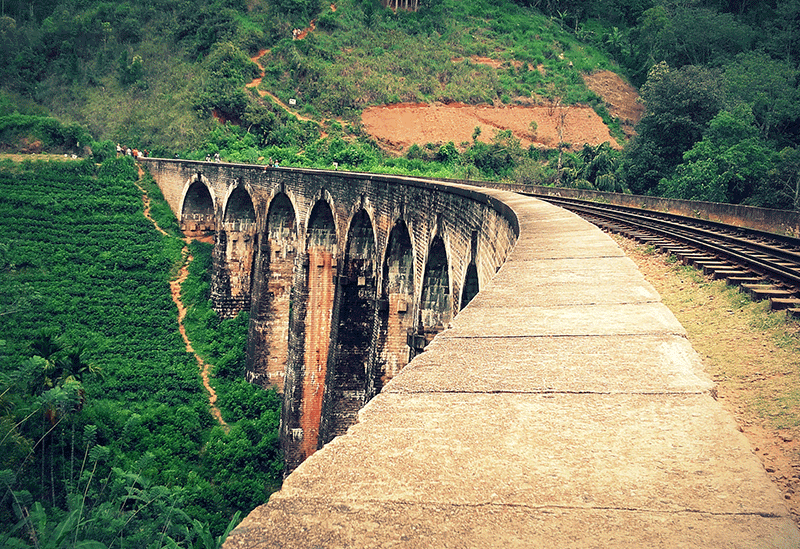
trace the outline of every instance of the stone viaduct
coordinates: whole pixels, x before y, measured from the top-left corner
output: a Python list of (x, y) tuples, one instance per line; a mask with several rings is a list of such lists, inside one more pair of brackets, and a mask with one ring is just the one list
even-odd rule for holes
[(358, 410), (438, 334), (501, 266), (517, 237), (516, 218), (504, 204), (467, 188), (442, 192), (442, 185), (411, 179), (375, 175), (198, 162), (144, 159), (188, 237), (215, 237), (212, 303), (221, 316), (231, 317), (246, 309), (250, 312), (247, 374), (251, 382), (274, 387), (284, 395), (281, 437), (288, 470), (292, 470), (308, 456), (354, 423)]
[(613, 240), (591, 224), (555, 206), (510, 192), (375, 175), (152, 159), (141, 162), (153, 174), (188, 235), (215, 236), (213, 302), (225, 316), (250, 308), (249, 376), (254, 383), (277, 386), (285, 394), (281, 433), (290, 474), (268, 503), (254, 510), (228, 537), (225, 548), (510, 547), (635, 548), (643, 547), (800, 548), (800, 532), (744, 435), (716, 401), (714, 387), (679, 323)]

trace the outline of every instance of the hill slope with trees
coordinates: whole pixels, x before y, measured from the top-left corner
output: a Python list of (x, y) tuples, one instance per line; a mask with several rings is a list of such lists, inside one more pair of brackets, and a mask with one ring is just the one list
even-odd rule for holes
[[(265, 163), (270, 156), (286, 165), (329, 167), (333, 162), (353, 169), (514, 180), (789, 208), (797, 208), (800, 195), (798, 56), (800, 41), (800, 1), (718, 2), (647, 0), (554, 1), (534, 0), (426, 0), (413, 12), (387, 10), (376, 0), (343, 0), (334, 4), (307, 0), (219, 0), (201, 5), (171, 1), (114, 2), (49, 0), (35, 3), (7, 0), (0, 21), (0, 52), (7, 61), (0, 69), (3, 92), (0, 116), (43, 114), (82, 128), (98, 142), (122, 142), (157, 155), (201, 158), (219, 151), (226, 160)], [(613, 69), (641, 88), (646, 112), (623, 153), (558, 141), (544, 147), (522, 147), (519, 134), (483, 135), (473, 141), (418, 143), (398, 156), (386, 154), (361, 125), (360, 115), (366, 107), (402, 103), (459, 102), (472, 105), (590, 105), (605, 122), (616, 140), (625, 141), (620, 120), (613, 118), (602, 98), (585, 86), (583, 75)], [(13, 148), (15, 135), (4, 123), (0, 143)], [(294, 107), (297, 117), (270, 99), (271, 95)], [(261, 92), (244, 85), (262, 75)], [(294, 29), (314, 29), (295, 41)], [(251, 59), (260, 55), (264, 75)], [(479, 58), (492, 59), (492, 65), (470, 61)]]

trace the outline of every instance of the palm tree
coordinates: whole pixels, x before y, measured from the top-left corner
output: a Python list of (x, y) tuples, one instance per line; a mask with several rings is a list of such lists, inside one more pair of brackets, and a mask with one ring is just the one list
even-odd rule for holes
[(30, 386), (31, 394), (37, 394), (54, 386), (53, 376), (56, 374), (56, 357), (64, 348), (63, 341), (54, 328), (41, 328), (37, 334), (31, 342), (30, 346), (34, 356), (41, 357), (44, 361), (42, 371), (37, 373), (35, 378)]
[(86, 345), (83, 341), (66, 350), (64, 354), (55, 361), (60, 374), (56, 382), (60, 385), (67, 381), (74, 381), (83, 382), (85, 375), (89, 374), (93, 376), (101, 376), (101, 369), (93, 364), (85, 361), (84, 356), (86, 349)]
[[(69, 480), (73, 481), (74, 465), (75, 425), (74, 413), (79, 412), (85, 403), (85, 392), (82, 383), (86, 375), (100, 375), (100, 369), (85, 360), (86, 345), (82, 342), (68, 348), (64, 345), (63, 339), (53, 328), (42, 328), (30, 344), (33, 354), (41, 358), (41, 369), (35, 372), (30, 387), (31, 394), (42, 396), (45, 416), (51, 426), (41, 438), (42, 466), (42, 480), (44, 484), (46, 441), (56, 435), (47, 436), (61, 421), (67, 420), (71, 427), (70, 470)], [(54, 490), (54, 468), (53, 443), (51, 439), (50, 444), (50, 490)], [(56, 498), (53, 491), (52, 500)]]
[[(85, 375), (97, 376), (101, 376), (101, 369), (93, 364), (88, 362), (84, 358), (86, 345), (83, 341), (69, 348), (56, 362), (59, 375), (56, 381), (58, 387), (62, 387), (68, 383), (77, 383), (79, 400), (75, 408), (69, 411), (73, 413), (81, 410), (85, 401), (85, 391), (82, 385)], [(74, 467), (75, 422), (73, 417), (70, 422), (71, 426), (70, 476), (73, 480)]]

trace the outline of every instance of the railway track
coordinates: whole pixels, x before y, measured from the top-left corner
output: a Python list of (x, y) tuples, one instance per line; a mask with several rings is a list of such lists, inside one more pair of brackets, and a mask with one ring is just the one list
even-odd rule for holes
[(660, 251), (674, 255), (685, 264), (692, 265), (714, 279), (724, 279), (727, 283), (738, 286), (756, 300), (768, 299), (773, 310), (786, 310), (791, 317), (800, 318), (800, 239), (787, 236), (671, 214), (559, 197), (531, 194), (536, 197), (574, 212), (606, 231), (623, 235), (653, 246)]

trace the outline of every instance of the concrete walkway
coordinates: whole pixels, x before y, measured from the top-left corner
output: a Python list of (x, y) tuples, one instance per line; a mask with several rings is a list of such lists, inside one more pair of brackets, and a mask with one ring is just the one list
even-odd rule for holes
[(520, 218), (521, 236), (508, 261), (491, 282), (434, 342), (361, 411), (359, 423), (304, 462), (267, 504), (254, 510), (229, 537), (224, 547), (338, 548), (342, 547), (475, 548), (545, 547), (550, 548), (732, 548), (800, 548), (800, 534), (775, 488), (732, 419), (712, 397), (713, 387), (681, 326), (633, 264), (607, 235), (570, 213), (537, 200), (508, 193), (488, 191), (510, 205)]

